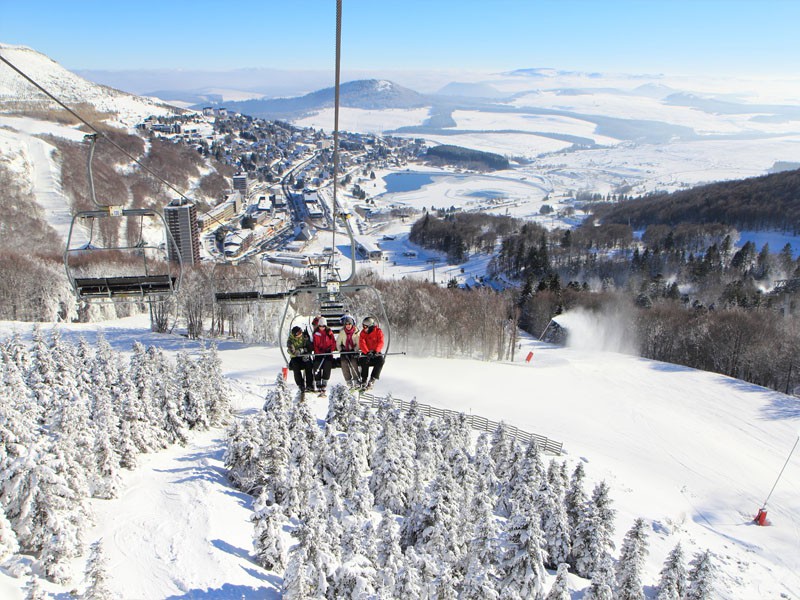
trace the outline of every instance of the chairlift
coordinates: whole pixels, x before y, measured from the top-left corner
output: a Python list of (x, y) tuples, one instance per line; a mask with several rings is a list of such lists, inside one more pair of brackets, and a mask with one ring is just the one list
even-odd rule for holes
[[(338, 333), (343, 325), (341, 320), (345, 314), (357, 315), (362, 319), (370, 316), (376, 319), (384, 332), (384, 353), (388, 353), (391, 341), (391, 330), (380, 294), (373, 286), (362, 284), (343, 284), (334, 279), (329, 279), (322, 285), (302, 285), (286, 293), (286, 302), (279, 327), (279, 337), (281, 341), (288, 339), (292, 327), (300, 322), (310, 323), (314, 316), (323, 316), (334, 333)], [(281, 351), (287, 364), (290, 360), (282, 343)]]
[(215, 302), (226, 305), (235, 304), (244, 304), (256, 301), (269, 300), (282, 300), (287, 287), (287, 281), (282, 275), (263, 272), (263, 266), (259, 266), (258, 262), (248, 257), (248, 260), (216, 262), (212, 270), (211, 279)]
[[(77, 298), (84, 301), (122, 301), (164, 300), (178, 293), (182, 276), (182, 262), (179, 249), (169, 229), (162, 213), (152, 209), (127, 209), (120, 205), (105, 205), (97, 202), (93, 180), (92, 163), (97, 134), (90, 134), (84, 137), (90, 144), (87, 162), (88, 179), (91, 198), (97, 209), (77, 212), (72, 218), (64, 255), (64, 263), (68, 279)], [(126, 243), (110, 243), (105, 239), (113, 237), (100, 233), (101, 225), (109, 223), (117, 225), (116, 229), (134, 241)]]

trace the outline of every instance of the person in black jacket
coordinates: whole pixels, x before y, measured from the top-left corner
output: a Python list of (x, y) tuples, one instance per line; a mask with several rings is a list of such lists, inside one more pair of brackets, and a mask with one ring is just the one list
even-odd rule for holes
[(301, 327), (295, 325), (292, 329), (289, 337), (287, 341), (287, 352), (290, 357), (289, 368), (293, 371), (295, 382), (302, 392), (315, 390), (312, 356), (313, 346), (311, 339), (303, 331)]

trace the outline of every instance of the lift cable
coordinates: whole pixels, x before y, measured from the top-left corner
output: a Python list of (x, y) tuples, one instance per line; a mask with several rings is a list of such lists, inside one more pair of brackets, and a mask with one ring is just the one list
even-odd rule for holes
[(184, 200), (189, 201), (191, 200), (166, 180), (165, 180), (118, 144), (106, 134), (92, 125), (92, 124), (72, 109), (28, 75), (0, 54), (0, 60), (6, 64), (60, 106), (90, 129), (94, 134), (99, 135), (127, 157), (160, 182), (176, 193)]

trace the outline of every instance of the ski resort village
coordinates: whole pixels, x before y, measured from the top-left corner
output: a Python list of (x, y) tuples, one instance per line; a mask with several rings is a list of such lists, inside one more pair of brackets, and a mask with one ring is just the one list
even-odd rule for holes
[[(747, 600), (800, 598), (800, 110), (798, 79), (719, 77), (551, 69), (519, 54), (519, 68), (414, 80), (402, 69), (347, 68), (348, 44), (358, 45), (340, 0), (325, 9), (330, 36), (330, 72), (267, 70), (173, 72), (83, 72), (0, 28), (0, 598), (11, 600), (457, 599), (462, 600)], [(74, 40), (104, 53), (101, 39)]]

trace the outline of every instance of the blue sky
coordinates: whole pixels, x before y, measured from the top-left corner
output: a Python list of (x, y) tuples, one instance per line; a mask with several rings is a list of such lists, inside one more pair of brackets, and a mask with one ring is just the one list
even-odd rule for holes
[[(791, 0), (517, 0), (344, 0), (343, 66), (366, 71), (394, 70), (435, 70), (498, 71), (532, 67), (640, 73), (700, 74), (796, 74), (796, 57), (800, 55), (797, 26), (800, 21), (800, 2)], [(253, 1), (221, 2), (172, 0), (127, 2), (84, 0), (1, 0), (0, 42), (30, 46), (71, 69), (147, 69), (164, 68), (225, 70), (239, 68), (330, 69), (334, 59), (334, 0)]]

